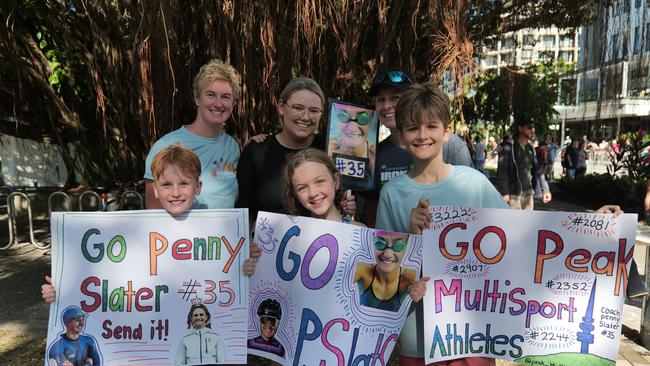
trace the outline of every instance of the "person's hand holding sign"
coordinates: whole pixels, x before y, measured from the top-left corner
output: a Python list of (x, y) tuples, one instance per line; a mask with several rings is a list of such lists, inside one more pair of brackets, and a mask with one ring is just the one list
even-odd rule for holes
[(423, 199), (419, 201), (419, 202), (417, 207), (411, 210), (410, 219), (410, 225), (409, 227), (410, 233), (414, 234), (421, 235), (424, 230), (430, 227), (431, 221), (432, 223), (432, 218), (428, 208), (430, 204), (430, 199)]
[(426, 293), (426, 284), (431, 278), (427, 276), (420, 279), (412, 283), (408, 288), (409, 294), (413, 302), (419, 302), (423, 298)]
[(351, 216), (349, 217), (354, 217), (357, 207), (356, 202), (356, 198), (353, 194), (352, 196), (351, 190), (347, 189), (345, 193), (341, 199), (340, 204), (341, 208), (345, 214)]

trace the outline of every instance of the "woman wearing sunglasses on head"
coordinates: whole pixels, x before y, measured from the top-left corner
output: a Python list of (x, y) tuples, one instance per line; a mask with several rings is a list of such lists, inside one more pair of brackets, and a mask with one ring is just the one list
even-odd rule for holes
[[(374, 227), (377, 203), (381, 187), (392, 179), (404, 174), (409, 170), (413, 163), (413, 159), (406, 151), (402, 136), (396, 126), (395, 113), (395, 108), (401, 96), (415, 81), (413, 74), (401, 68), (396, 68), (385, 71), (378, 72), (371, 82), (371, 86), (367, 93), (374, 101), (375, 109), (379, 122), (390, 130), (391, 134), (377, 145), (375, 164), (378, 168), (376, 175), (376, 189), (360, 194), (367, 199), (364, 223), (369, 227)], [(466, 144), (457, 134), (451, 134), (448, 141), (443, 144), (443, 160), (447, 163), (454, 165), (464, 165), (471, 166), (472, 161)]]
[(382, 310), (397, 312), (400, 308), (404, 299), (408, 294), (409, 287), (415, 280), (417, 271), (402, 267), (401, 263), (405, 253), (408, 241), (408, 234), (385, 231), (376, 231), (376, 236), (373, 244), (376, 260), (374, 264), (361, 262), (357, 264), (353, 280), (357, 285), (359, 296), (359, 301), (362, 306), (370, 307)]
[(338, 136), (330, 140), (329, 147), (329, 151), (334, 153), (347, 155), (362, 158), (370, 158), (370, 162), (374, 161), (375, 145), (369, 144), (367, 138), (372, 122), (372, 116), (366, 109), (342, 104), (335, 104), (335, 121), (337, 121), (337, 127)]

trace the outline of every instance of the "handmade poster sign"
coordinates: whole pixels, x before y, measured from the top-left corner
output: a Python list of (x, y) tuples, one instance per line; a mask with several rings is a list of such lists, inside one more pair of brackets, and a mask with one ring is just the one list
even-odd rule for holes
[(374, 185), (375, 154), (378, 136), (378, 122), (373, 108), (330, 99), (328, 130), (328, 151), (342, 177), (342, 183), (345, 188), (361, 190), (366, 189), (372, 189)]
[(564, 366), (579, 365), (615, 365), (619, 344), (624, 295), (635, 239), (636, 215), (625, 214), (615, 218), (610, 214), (551, 212), (492, 209), (474, 209), (463, 207), (432, 207), (432, 229), (423, 232), (424, 276), (431, 276), (424, 299), (425, 333), (425, 356), (427, 362), (477, 356), (511, 359), (523, 364)]
[(248, 351), (286, 365), (383, 365), (387, 363), (410, 306), (408, 287), (418, 276), (421, 262), (420, 236), (362, 228), (353, 225), (317, 219), (260, 212), (257, 217), (255, 242), (264, 250), (251, 281), (248, 340)]
[(52, 276), (56, 292), (56, 301), (51, 305), (45, 365), (87, 366), (128, 364), (133, 365), (192, 365), (222, 363), (246, 364), (246, 344), (248, 293), (248, 282), (240, 269), (248, 253), (248, 214), (245, 210), (196, 210), (175, 218), (161, 210), (92, 213), (88, 212), (66, 213), (52, 213)]

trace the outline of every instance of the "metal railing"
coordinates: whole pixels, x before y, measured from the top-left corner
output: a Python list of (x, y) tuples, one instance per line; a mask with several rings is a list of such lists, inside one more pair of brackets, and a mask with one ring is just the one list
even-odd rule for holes
[(0, 250), (5, 250), (10, 248), (14, 245), (18, 243), (17, 226), (17, 217), (16, 198), (20, 197), (22, 199), (27, 202), (26, 206), (29, 232), (30, 243), (40, 249), (48, 249), (51, 243), (42, 242), (38, 242), (35, 238), (33, 225), (33, 221), (31, 205), (31, 200), (24, 192), (11, 192), (7, 199), (7, 205), (9, 237), (8, 243), (0, 246)]
[[(102, 210), (102, 207), (100, 195), (97, 192), (93, 191), (87, 191), (82, 193), (79, 197), (78, 206), (78, 210), (81, 211), (98, 211)], [(84, 202), (89, 199), (85, 198), (88, 197), (94, 199), (91, 201), (93, 205), (96, 205), (95, 209), (84, 209)]]
[[(52, 244), (48, 241), (44, 242), (38, 242), (35, 238), (32, 210), (32, 203), (28, 195), (22, 192), (12, 192), (7, 197), (7, 206), (8, 242), (4, 244), (0, 244), (0, 250), (6, 250), (18, 243), (17, 222), (20, 211), (26, 211), (29, 231), (29, 242), (35, 247), (41, 249), (47, 249)], [(144, 209), (144, 198), (140, 193), (134, 190), (126, 190), (110, 201), (106, 201), (106, 195), (101, 195), (94, 191), (88, 191), (84, 192), (79, 196), (78, 205), (78, 211), (107, 211), (110, 203), (117, 202), (117, 210), (126, 210)], [(71, 211), (73, 207), (72, 200), (70, 196), (64, 192), (54, 192), (48, 196), (48, 218), (51, 218), (52, 212), (59, 211)], [(18, 210), (18, 203), (21, 203), (24, 208), (23, 210)]]

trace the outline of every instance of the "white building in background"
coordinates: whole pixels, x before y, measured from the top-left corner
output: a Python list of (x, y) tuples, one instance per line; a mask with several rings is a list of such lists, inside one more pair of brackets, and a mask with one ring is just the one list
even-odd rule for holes
[(562, 60), (566, 63), (572, 63), (577, 61), (579, 56), (579, 31), (573, 28), (567, 29), (561, 29), (554, 27), (549, 28), (525, 29), (503, 35), (500, 39), (493, 41), (482, 49), (479, 62), (481, 71), (497, 70), (508, 65), (515, 65), (524, 67), (534, 63)]
[(650, 125), (650, 0), (618, 0), (607, 6), (608, 1), (601, 1), (594, 8), (594, 19), (592, 24), (582, 27), (580, 39), (580, 47), (583, 51), (579, 58), (578, 71), (561, 76), (557, 110), (559, 114), (557, 121), (563, 134), (574, 136), (588, 135), (593, 140), (611, 139), (623, 132), (637, 131), (641, 126), (647, 129)]
[[(565, 28), (561, 29), (553, 26), (546, 28), (530, 28), (504, 34), (500, 38), (489, 41), (478, 53), (479, 73), (494, 72), (500, 73), (501, 68), (514, 65), (521, 67), (525, 67), (544, 62), (559, 62), (560, 60), (566, 64), (572, 64), (578, 61), (580, 53), (579, 41), (581, 28)], [(450, 73), (446, 72), (443, 81), (444, 90), (452, 95), (454, 91), (454, 83)], [(558, 126), (552, 126), (558, 130)]]

